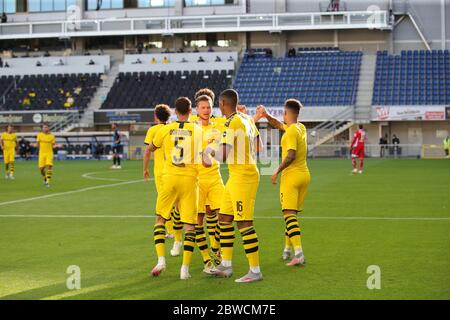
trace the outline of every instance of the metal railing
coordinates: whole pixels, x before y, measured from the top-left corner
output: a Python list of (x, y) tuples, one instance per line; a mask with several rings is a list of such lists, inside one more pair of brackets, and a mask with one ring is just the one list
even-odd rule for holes
[(389, 23), (388, 11), (384, 10), (371, 11), (320, 12), (304, 13), (258, 14), (223, 15), (195, 16), (156, 17), (136, 18), (114, 18), (91, 20), (41, 21), (0, 24), (0, 39), (64, 37), (153, 34), (171, 35), (179, 33), (228, 32), (241, 32), (262, 31), (277, 32), (291, 30), (316, 30), (339, 29), (374, 29), (389, 30), (393, 28)]
[(347, 109), (335, 115), (328, 120), (321, 123), (315, 127), (309, 130), (309, 141), (312, 142), (312, 149), (316, 145), (322, 140), (328, 137), (333, 137), (336, 132), (345, 125), (350, 122), (353, 122), (354, 118), (354, 108), (352, 107)]
[[(365, 156), (375, 158), (385, 158), (389, 159), (402, 158), (422, 158), (422, 144), (400, 144), (396, 145), (388, 144), (390, 145), (367, 144), (365, 146)], [(337, 144), (324, 144), (311, 148), (312, 145), (309, 146), (309, 158), (350, 158), (351, 154), (350, 155), (349, 143), (339, 143)]]
[(1, 106), (5, 105), (7, 96), (14, 87), (14, 90), (17, 86), (17, 83), (15, 77), (13, 81), (9, 86), (8, 86), (2, 94), (0, 100), (0, 104)]
[(54, 132), (58, 132), (63, 130), (70, 125), (78, 123), (81, 117), (80, 113), (78, 112), (71, 112), (65, 119), (51, 124), (50, 127), (50, 131)]

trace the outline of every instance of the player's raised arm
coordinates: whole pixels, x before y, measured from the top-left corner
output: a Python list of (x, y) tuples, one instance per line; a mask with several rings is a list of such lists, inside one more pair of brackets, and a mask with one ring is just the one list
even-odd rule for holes
[(283, 123), (274, 117), (269, 113), (267, 111), (265, 107), (261, 105), (257, 107), (257, 114), (259, 114), (261, 118), (263, 117), (267, 119), (269, 123), (273, 128), (283, 131), (285, 131), (285, 129)]
[(253, 117), (254, 122), (256, 123), (263, 118), (265, 118), (265, 114), (266, 112), (265, 107), (261, 106), (259, 106), (256, 108), (256, 112), (254, 116)]

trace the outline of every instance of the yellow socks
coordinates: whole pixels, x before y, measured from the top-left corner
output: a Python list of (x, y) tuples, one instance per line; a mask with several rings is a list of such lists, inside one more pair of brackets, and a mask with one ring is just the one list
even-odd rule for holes
[(257, 235), (255, 230), (253, 226), (243, 228), (239, 230), (241, 234), (244, 248), (249, 263), (250, 269), (251, 267), (252, 272), (259, 273), (259, 243)]
[(185, 234), (184, 242), (183, 259), (182, 265), (187, 267), (190, 265), (195, 244), (195, 232), (193, 231), (186, 231)]
[(231, 261), (232, 259), (233, 251), (233, 247), (235, 239), (235, 234), (234, 227), (232, 223), (224, 222), (219, 222), (220, 236), (220, 246), (222, 250), (222, 257), (224, 261)]
[(206, 215), (206, 220), (207, 228), (210, 244), (211, 247), (213, 251), (217, 251), (219, 248), (220, 237), (216, 239), (216, 228), (218, 224), (218, 218), (216, 213), (214, 213), (210, 215)]
[(48, 169), (46, 172), (46, 177), (45, 175), (47, 182), (48, 183), (49, 183), (52, 177), (52, 169)]
[(284, 217), (286, 225), (286, 228), (287, 234), (294, 249), (297, 253), (301, 248), (301, 233), (298, 221), (297, 215), (295, 214), (285, 214)]
[(14, 162), (11, 162), (9, 165), (9, 172), (10, 176), (14, 176), (15, 168)]
[(211, 259), (208, 250), (208, 246), (205, 232), (203, 226), (197, 226), (195, 228), (195, 232), (196, 236), (195, 238), (198, 249), (199, 248), (204, 264), (208, 263)]
[(180, 215), (176, 207), (174, 207), (171, 214), (173, 222), (173, 224), (174, 240), (177, 242), (182, 242), (182, 239), (183, 225), (180, 220)]
[(158, 224), (154, 226), (154, 239), (155, 247), (158, 258), (166, 256), (165, 255), (165, 235), (166, 231), (165, 230), (165, 226), (162, 224)]

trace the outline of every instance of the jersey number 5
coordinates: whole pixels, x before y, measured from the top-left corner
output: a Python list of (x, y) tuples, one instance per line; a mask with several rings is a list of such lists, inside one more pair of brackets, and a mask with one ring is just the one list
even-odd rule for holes
[(175, 137), (174, 144), (175, 149), (179, 150), (178, 151), (178, 156), (174, 154), (173, 153), (172, 159), (172, 163), (177, 166), (182, 166), (184, 165), (183, 161), (184, 153), (184, 148), (182, 144), (184, 137)]

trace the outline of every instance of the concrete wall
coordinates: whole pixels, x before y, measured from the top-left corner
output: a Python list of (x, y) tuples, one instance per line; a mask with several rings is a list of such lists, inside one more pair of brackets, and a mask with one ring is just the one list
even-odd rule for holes
[[(442, 144), (443, 137), (437, 135), (438, 131), (443, 131), (450, 135), (450, 121), (392, 121), (390, 122), (385, 122), (373, 123), (364, 125), (367, 135), (367, 144), (378, 144), (380, 136), (388, 135), (390, 143), (394, 134), (400, 139), (401, 144)], [(356, 126), (351, 129), (350, 136), (351, 138), (356, 128)]]
[(61, 59), (65, 66), (71, 66), (81, 68), (87, 65), (91, 59), (98, 65), (103, 66), (105, 70), (109, 70), (110, 66), (110, 56), (106, 55), (102, 55), (100, 56), (59, 56), (41, 57), (19, 58), (14, 58), (4, 59), (4, 62), (8, 63), (11, 69), (16, 68), (35, 68), (38, 61), (42, 62), (42, 67), (54, 66), (58, 64)]
[(194, 63), (185, 63), (153, 64), (149, 64), (147, 61), (146, 64), (124, 64), (119, 66), (119, 72), (147, 72), (178, 71), (198, 71), (202, 70), (204, 71), (211, 70), (209, 71), (218, 70), (235, 70), (235, 62), (216, 62)]
[[(32, 74), (36, 75), (43, 74), (56, 74), (101, 73), (107, 72), (110, 68), (110, 55), (103, 55), (101, 56), (61, 56), (41, 57), (19, 58), (14, 58), (4, 59), (4, 63), (8, 63), (10, 68), (0, 68), (0, 75), (21, 75)], [(43, 66), (37, 68), (36, 64), (39, 60)], [(95, 65), (90, 65), (88, 64), (91, 59), (95, 62)], [(57, 65), (61, 59), (65, 65)]]
[(236, 63), (238, 56), (237, 52), (204, 52), (202, 53), (170, 53), (166, 54), (162, 53), (156, 54), (138, 54), (126, 55), (124, 60), (124, 64), (133, 64), (137, 59), (141, 60), (143, 64), (149, 64), (153, 57), (156, 59), (158, 63), (161, 63), (166, 56), (172, 63), (177, 63), (181, 62), (183, 58), (189, 62), (196, 63), (201, 56), (206, 62), (214, 62), (217, 56), (221, 58), (222, 62), (227, 62), (228, 58), (231, 56)]

